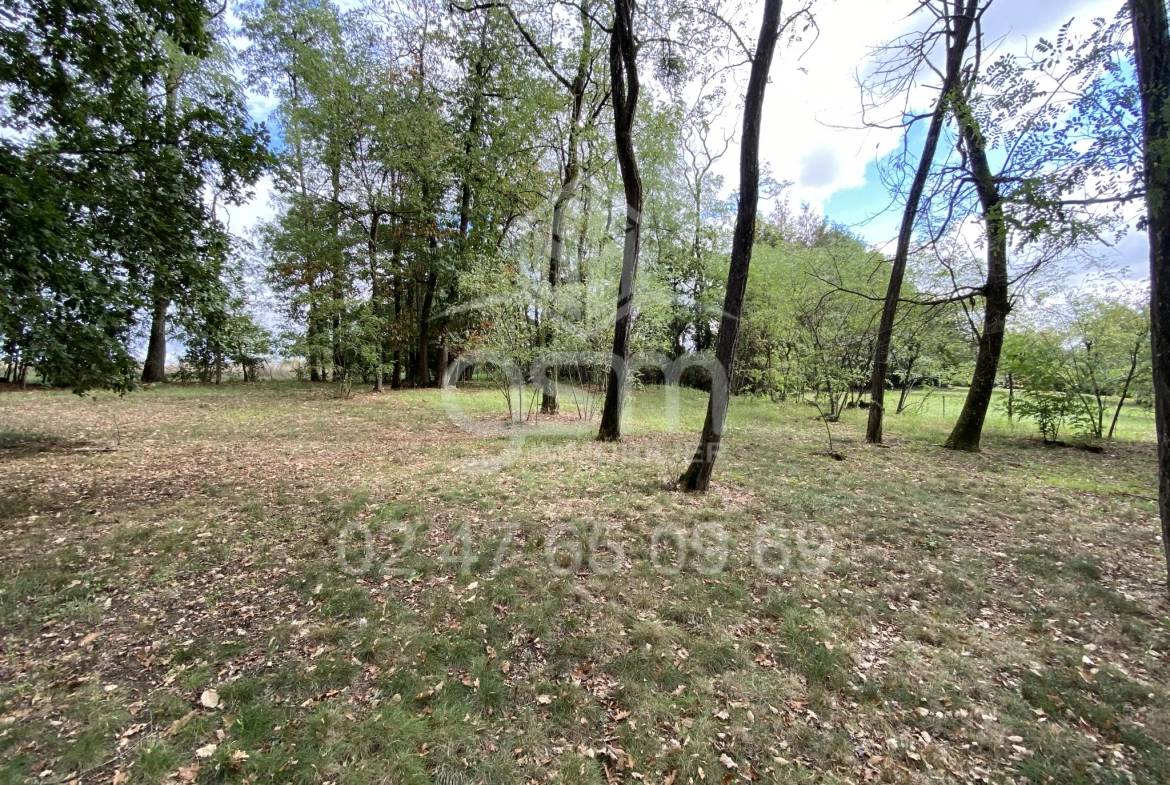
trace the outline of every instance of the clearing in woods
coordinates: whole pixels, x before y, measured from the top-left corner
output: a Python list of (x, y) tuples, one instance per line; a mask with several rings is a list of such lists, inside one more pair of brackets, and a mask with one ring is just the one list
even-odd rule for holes
[(450, 783), (974, 782), (1161, 782), (1170, 770), (1170, 629), (1156, 516), (1154, 444), (1127, 440), (1104, 444), (1103, 453), (1044, 446), (1024, 427), (991, 426), (980, 455), (941, 450), (949, 421), (921, 413), (888, 417), (889, 449), (861, 445), (864, 412), (850, 412), (833, 430), (840, 461), (828, 457), (824, 426), (810, 407), (736, 400), (714, 491), (704, 498), (669, 489), (695, 443), (706, 396), (682, 390), (680, 430), (662, 412), (660, 389), (636, 394), (624, 445), (600, 444), (549, 425), (504, 426), (499, 393), (482, 388), (457, 392), (458, 417), (433, 389), (338, 399), (324, 386), (274, 382), (219, 388), (177, 386), (93, 401), (58, 392), (6, 392), (0, 399), (0, 781)]

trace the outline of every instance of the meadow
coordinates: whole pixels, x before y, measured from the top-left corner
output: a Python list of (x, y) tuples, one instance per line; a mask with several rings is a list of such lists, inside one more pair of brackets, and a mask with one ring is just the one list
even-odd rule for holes
[(864, 411), (852, 410), (831, 427), (834, 458), (816, 408), (735, 398), (713, 489), (703, 497), (672, 488), (696, 442), (707, 397), (693, 390), (642, 389), (632, 397), (623, 444), (598, 444), (565, 394), (559, 419), (508, 424), (500, 393), (479, 382), (459, 391), (415, 390), (339, 397), (331, 386), (272, 380), (250, 385), (160, 387), (122, 397), (28, 390), (0, 392), (0, 782), (563, 783), (1164, 782), (1170, 767), (1170, 619), (1156, 509), (1156, 453), (1148, 411), (1126, 406), (1118, 436), (1095, 450), (1044, 445), (1030, 427), (993, 415), (978, 455), (941, 449), (962, 392), (936, 390), (911, 412), (887, 418), (887, 446), (863, 445)]

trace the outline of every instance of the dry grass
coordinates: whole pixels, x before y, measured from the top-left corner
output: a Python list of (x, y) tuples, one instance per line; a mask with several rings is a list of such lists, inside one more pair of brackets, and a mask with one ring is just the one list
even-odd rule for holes
[[(327, 387), (272, 382), (224, 389), (175, 387), (95, 401), (45, 392), (0, 393), (0, 782), (181, 781), (387, 783), (653, 782), (1161, 782), (1170, 768), (1170, 696), (1166, 666), (1170, 629), (1156, 518), (1153, 444), (1118, 441), (1100, 454), (1042, 446), (1024, 432), (996, 431), (978, 456), (943, 451), (946, 421), (927, 417), (890, 418), (890, 449), (865, 448), (857, 412), (834, 428), (844, 462), (825, 457), (824, 430), (811, 409), (737, 400), (715, 490), (705, 498), (678, 494), (669, 485), (694, 443), (705, 399), (684, 390), (680, 434), (666, 431), (659, 390), (638, 395), (624, 445), (599, 445), (562, 423), (505, 427), (491, 391), (460, 392), (454, 400), (482, 430), (474, 435), (456, 426), (434, 390), (339, 398)], [(678, 571), (680, 538), (691, 550)]]

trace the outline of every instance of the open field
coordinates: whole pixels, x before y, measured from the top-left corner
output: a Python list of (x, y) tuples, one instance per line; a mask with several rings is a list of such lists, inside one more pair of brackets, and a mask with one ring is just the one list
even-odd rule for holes
[[(564, 783), (893, 782), (1158, 783), (1170, 773), (1170, 618), (1156, 517), (1155, 448), (1149, 441), (1117, 440), (1098, 452), (1043, 446), (1025, 426), (990, 425), (980, 455), (941, 450), (950, 420), (928, 414), (887, 418), (888, 449), (861, 444), (864, 412), (852, 411), (832, 431), (841, 462), (826, 455), (825, 428), (809, 407), (736, 399), (712, 494), (680, 495), (669, 487), (695, 444), (706, 396), (682, 390), (677, 432), (660, 388), (636, 395), (623, 445), (598, 445), (570, 421), (507, 427), (495, 391), (408, 391), (339, 399), (328, 386), (268, 382), (220, 388), (174, 386), (94, 401), (56, 392), (4, 392), (0, 401), (0, 782)], [(1124, 436), (1149, 437), (1141, 409), (1126, 410)]]

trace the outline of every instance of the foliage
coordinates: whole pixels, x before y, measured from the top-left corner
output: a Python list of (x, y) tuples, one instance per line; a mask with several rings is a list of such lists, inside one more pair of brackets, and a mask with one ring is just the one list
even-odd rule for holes
[(876, 297), (885, 284), (883, 267), (861, 242), (838, 229), (824, 228), (809, 245), (802, 241), (779, 238), (758, 247), (753, 259), (754, 274), (749, 281), (738, 361), (741, 389), (780, 400), (810, 392), (825, 399), (827, 416), (836, 419), (847, 402), (856, 398), (868, 379), (877, 310), (874, 302), (849, 292), (846, 288)]
[(1046, 390), (1033, 387), (1024, 388), (1019, 400), (1015, 405), (1015, 416), (1020, 419), (1033, 419), (1045, 442), (1056, 442), (1062, 428), (1067, 424), (1083, 429), (1087, 423), (1080, 394), (1064, 391)]
[(1001, 374), (1010, 394), (1003, 404), (1009, 418), (1034, 419), (1046, 439), (1053, 440), (1064, 423), (1093, 438), (1112, 437), (1113, 424), (1108, 418), (1112, 411), (1113, 421), (1128, 398), (1145, 396), (1149, 381), (1149, 320), (1147, 306), (1134, 304), (1126, 294), (1079, 291), (1060, 296), (1059, 300), (1037, 310), (1041, 320), (1014, 330), (1005, 341)]
[(226, 249), (226, 236), (204, 200), (204, 187), (212, 187), (223, 200), (240, 198), (266, 161), (262, 130), (249, 126), (240, 93), (221, 80), (205, 79), (184, 93), (176, 83), (184, 67), (198, 68), (214, 54), (214, 34), (209, 9), (200, 2), (157, 3), (152, 0), (22, 0), (4, 12), (8, 21), (0, 32), (0, 82), (5, 104), (0, 137), (0, 231), (7, 240), (0, 249), (0, 333), (8, 351), (51, 383), (71, 386), (78, 392), (101, 386), (124, 391), (135, 383), (135, 362), (126, 344), (138, 311), (152, 300), (150, 288), (159, 275), (191, 288), (212, 279)]

